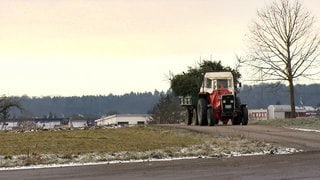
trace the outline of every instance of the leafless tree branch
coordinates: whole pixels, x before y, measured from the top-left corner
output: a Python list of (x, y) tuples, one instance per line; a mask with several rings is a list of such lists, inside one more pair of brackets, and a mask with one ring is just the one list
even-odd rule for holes
[(242, 62), (253, 69), (257, 76), (262, 80), (266, 81), (270, 80), (275, 81), (287, 81), (289, 85), (292, 115), (294, 117), (293, 113), (295, 113), (294, 104), (294, 80), (301, 77), (307, 77), (320, 74), (320, 69), (318, 68), (320, 64), (320, 54), (319, 50), (320, 44), (320, 38), (314, 26), (316, 22), (315, 19), (310, 12), (306, 11), (298, 1), (293, 2), (289, 0), (283, 0), (279, 1), (275, 1), (265, 8), (257, 12), (258, 19), (250, 29), (250, 34), (249, 39), (251, 43), (250, 49), (251, 51), (245, 61), (242, 58)]

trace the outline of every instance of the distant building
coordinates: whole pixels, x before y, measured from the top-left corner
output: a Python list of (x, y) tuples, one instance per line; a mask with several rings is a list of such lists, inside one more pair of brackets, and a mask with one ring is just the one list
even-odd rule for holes
[(81, 120), (73, 119), (75, 120), (70, 120), (71, 124), (72, 122), (72, 127), (75, 128), (81, 128), (85, 127), (90, 126), (90, 121), (89, 120), (85, 120), (79, 119)]
[(43, 127), (41, 128), (45, 129), (62, 128), (60, 127), (69, 128), (80, 128), (87, 127), (88, 125), (88, 120), (82, 119), (78, 120), (74, 119), (72, 120), (69, 118), (54, 118), (50, 119), (39, 118), (35, 119), (36, 122), (38, 127)]
[(56, 127), (66, 123), (68, 120), (68, 118), (50, 118), (52, 119), (46, 118), (35, 118), (34, 120), (37, 125), (37, 127), (40, 127), (44, 129), (52, 129)]
[(80, 128), (88, 126), (88, 121), (86, 120), (71, 120), (68, 118), (50, 118), (52, 119), (46, 118), (32, 118), (28, 120), (22, 120), (14, 119), (10, 119), (6, 121), (6, 124), (0, 123), (0, 130), (12, 130), (21, 128), (25, 128), (30, 129), (28, 128), (35, 129), (51, 129), (64, 127), (73, 128)]
[[(289, 105), (269, 105), (267, 109), (249, 109), (248, 112), (249, 120), (260, 120), (277, 119), (281, 119), (290, 118), (291, 114), (291, 106)], [(314, 108), (310, 106), (296, 106), (296, 117), (300, 117), (317, 116), (317, 109)]]
[(317, 109), (311, 106), (304, 106), (304, 107), (306, 111), (306, 116), (317, 116)]
[(267, 109), (249, 109), (248, 112), (249, 120), (267, 120), (268, 118), (267, 114), (268, 115)]
[[(268, 119), (281, 119), (290, 118), (291, 112), (291, 106), (289, 105), (269, 105), (267, 111), (268, 109)], [(295, 107), (296, 111), (296, 117), (306, 117), (307, 113), (306, 109), (303, 107), (297, 107), (297, 106)]]
[(108, 126), (117, 125), (126, 126), (143, 124), (147, 124), (148, 121), (150, 116), (146, 114), (116, 114), (118, 115), (113, 115), (105, 117), (95, 120), (96, 125), (99, 126)]
[(9, 121), (8, 119), (4, 125), (2, 121), (0, 124), (0, 130), (9, 130), (13, 129), (13, 128), (18, 126), (18, 121), (14, 119), (9, 119)]

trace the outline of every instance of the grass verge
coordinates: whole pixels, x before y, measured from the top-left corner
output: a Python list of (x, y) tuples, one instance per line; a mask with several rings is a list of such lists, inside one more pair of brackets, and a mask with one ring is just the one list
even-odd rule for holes
[(147, 151), (149, 150), (175, 146), (184, 147), (195, 144), (201, 144), (202, 142), (200, 139), (188, 133), (181, 130), (173, 130), (161, 127), (150, 127), (139, 126), (135, 127), (129, 128), (105, 129), (85, 130), (46, 131), (32, 132), (0, 132), (1, 139), (0, 144), (0, 154), (5, 155), (13, 155), (28, 154), (32, 153), (41, 154), (45, 153), (50, 154), (76, 154), (96, 152), (108, 152), (131, 151)]
[(146, 159), (159, 159), (168, 158), (204, 156), (213, 157), (218, 157), (235, 154), (243, 154), (273, 152), (277, 152), (279, 147), (269, 144), (263, 142), (248, 140), (244, 138), (222, 137), (214, 137), (185, 130), (167, 127), (149, 126), (135, 126), (137, 127), (110, 129), (104, 129), (86, 130), (23, 132), (0, 132), (1, 139), (0, 144), (0, 167), (25, 166), (25, 165), (46, 164), (80, 163), (106, 161)]

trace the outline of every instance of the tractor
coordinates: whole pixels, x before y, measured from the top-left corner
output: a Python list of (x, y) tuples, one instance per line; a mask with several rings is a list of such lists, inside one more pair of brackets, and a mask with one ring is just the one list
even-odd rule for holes
[(179, 96), (180, 105), (185, 106), (187, 110), (187, 118), (186, 123), (189, 125), (199, 125), (203, 126), (206, 125), (213, 126), (221, 122), (227, 125), (230, 119), (233, 125), (248, 125), (248, 112), (246, 104), (241, 104), (240, 99), (237, 95), (238, 91), (237, 87), (234, 84), (234, 80), (233, 76), (231, 72), (208, 72), (203, 75), (203, 80), (200, 89), (199, 93), (195, 95), (185, 96)]

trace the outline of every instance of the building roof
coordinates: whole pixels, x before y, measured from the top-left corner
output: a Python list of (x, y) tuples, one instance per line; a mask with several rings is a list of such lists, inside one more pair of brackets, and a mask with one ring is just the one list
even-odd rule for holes
[(316, 111), (316, 109), (314, 107), (310, 106), (304, 106), (305, 110), (308, 111)]
[(95, 122), (100, 121), (106, 120), (119, 117), (141, 117), (146, 118), (150, 116), (149, 114), (115, 114), (117, 115), (112, 115), (103, 117), (96, 120), (95, 121)]
[[(291, 106), (289, 105), (270, 105), (269, 104), (268, 109), (272, 109), (271, 108), (277, 111), (291, 111)], [(298, 110), (305, 110), (305, 107), (303, 106), (295, 106), (295, 109)]]

